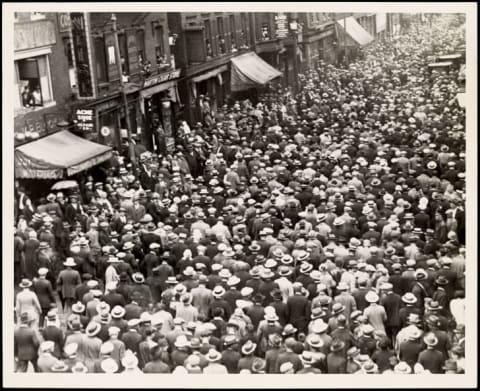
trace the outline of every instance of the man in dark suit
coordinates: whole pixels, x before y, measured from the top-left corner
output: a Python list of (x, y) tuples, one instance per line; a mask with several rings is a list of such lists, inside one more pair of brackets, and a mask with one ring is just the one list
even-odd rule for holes
[(116, 292), (116, 284), (114, 283), (109, 283), (106, 287), (107, 292), (104, 296), (103, 300), (110, 305), (110, 308), (113, 308), (118, 305), (123, 307), (126, 303), (126, 301), (122, 294)]
[(125, 317), (124, 315), (125, 320), (138, 319), (143, 311), (143, 309), (138, 303), (138, 294), (133, 294), (132, 297), (131, 302), (125, 306)]
[(288, 323), (290, 323), (300, 331), (298, 332), (306, 332), (309, 318), (309, 302), (307, 297), (303, 295), (303, 286), (295, 282), (293, 286), (294, 290), (294, 296), (289, 297), (287, 301), (286, 311)]
[(75, 291), (76, 287), (81, 283), (81, 279), (80, 275), (78, 271), (73, 269), (76, 264), (73, 258), (69, 257), (63, 264), (67, 267), (59, 273), (57, 280), (57, 288), (61, 294), (61, 298), (64, 312), (70, 311), (72, 304), (76, 301)]
[(129, 319), (128, 324), (129, 330), (123, 334), (121, 340), (124, 342), (126, 350), (130, 350), (134, 353), (138, 355), (139, 353), (139, 345), (142, 340), (142, 335), (138, 332), (137, 328), (139, 323), (139, 318), (135, 319)]
[(36, 294), (39, 300), (42, 311), (40, 315), (39, 323), (41, 327), (43, 326), (45, 317), (49, 311), (55, 303), (55, 299), (51, 282), (45, 278), (48, 272), (49, 272), (47, 268), (41, 268), (38, 270), (39, 278), (33, 280), (33, 290)]
[(380, 286), (380, 288), (384, 293), (379, 303), (384, 307), (386, 312), (387, 318), (385, 322), (385, 327), (387, 335), (393, 342), (400, 328), (400, 322), (399, 311), (402, 305), (402, 301), (401, 296), (394, 292), (393, 291), (393, 285), (390, 283), (385, 283)]
[(35, 372), (38, 372), (37, 361), (38, 355), (38, 351), (40, 344), (40, 340), (36, 330), (30, 327), (30, 323), (31, 321), (28, 313), (23, 313), (20, 317), (21, 324), (17, 326), (14, 332), (14, 354), (16, 361), (16, 372), (26, 372), (28, 367), (28, 363), (31, 362)]
[(237, 338), (235, 335), (226, 335), (224, 342), (225, 349), (222, 354), (221, 364), (225, 365), (229, 373), (238, 373), (238, 363), (242, 356), (241, 355), (238, 350), (239, 350)]
[(52, 354), (58, 359), (61, 359), (63, 356), (63, 351), (65, 340), (65, 336), (62, 330), (57, 325), (58, 320), (57, 315), (55, 310), (51, 310), (47, 315), (46, 322), (46, 327), (43, 329), (42, 334), (44, 341), (50, 341), (54, 342), (54, 349)]

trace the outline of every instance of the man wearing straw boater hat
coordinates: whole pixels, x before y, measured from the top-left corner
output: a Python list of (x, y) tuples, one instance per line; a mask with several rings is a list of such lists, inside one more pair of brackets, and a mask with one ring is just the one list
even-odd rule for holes
[(81, 283), (81, 279), (79, 271), (72, 269), (77, 265), (72, 257), (68, 257), (63, 264), (66, 268), (59, 273), (57, 280), (57, 290), (59, 291), (62, 302), (63, 310), (64, 314), (65, 313), (69, 312), (73, 303), (74, 303), (76, 298), (75, 293), (75, 288)]

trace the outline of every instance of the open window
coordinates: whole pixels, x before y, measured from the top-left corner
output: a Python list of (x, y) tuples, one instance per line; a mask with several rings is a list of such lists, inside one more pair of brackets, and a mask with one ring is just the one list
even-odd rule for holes
[(51, 85), (51, 79), (49, 67), (48, 56), (46, 55), (23, 59), (15, 61), (16, 78), (16, 82), (18, 89), (18, 95), (19, 99), (16, 104), (17, 108), (29, 108), (42, 107), (53, 101), (53, 97)]

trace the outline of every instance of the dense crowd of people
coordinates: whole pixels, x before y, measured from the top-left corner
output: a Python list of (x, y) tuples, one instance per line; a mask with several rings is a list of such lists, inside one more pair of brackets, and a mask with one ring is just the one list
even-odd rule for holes
[(16, 322), (14, 337), (16, 371), (25, 372), (30, 364), (35, 372), (116, 373), (292, 374), (463, 373), (465, 366), (465, 112), (455, 100), (458, 84), (456, 72), (429, 72), (425, 52), (429, 47), (449, 53), (466, 40), (461, 29), (451, 27), (452, 17), (439, 16), (431, 26), (413, 24), (406, 34), (366, 46), (361, 58), (341, 69), (321, 62), (319, 66), (299, 76), (300, 90), (296, 95), (288, 88), (273, 88), (260, 95), (258, 105), (246, 100), (205, 113), (204, 121), (191, 127), (183, 121), (178, 129), (175, 154), (140, 154), (136, 176), (128, 158), (115, 153), (103, 181), (88, 180), (75, 189), (52, 193), (35, 203), (21, 186), (17, 189), (15, 238)]

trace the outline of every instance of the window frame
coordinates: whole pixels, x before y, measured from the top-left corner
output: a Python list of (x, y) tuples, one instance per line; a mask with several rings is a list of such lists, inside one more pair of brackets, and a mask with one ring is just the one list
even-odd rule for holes
[[(211, 23), (209, 19), (205, 19), (204, 21), (205, 33), (205, 39), (206, 47), (205, 45), (206, 53), (206, 57), (215, 57), (215, 51), (213, 42), (212, 29)], [(209, 55), (208, 48), (208, 42), (210, 45), (210, 53)]]
[[(19, 106), (15, 107), (14, 108), (15, 115), (20, 114), (25, 111), (36, 111), (51, 107), (56, 105), (54, 94), (49, 54), (51, 54), (51, 49), (47, 49), (35, 54), (36, 51), (31, 51), (32, 55), (22, 55), (14, 59), (14, 64), (15, 78), (14, 82), (18, 95), (19, 101), (18, 99)], [(36, 105), (28, 107), (23, 106), (20, 87), (19, 61), (24, 61), (30, 59), (35, 59), (39, 76), (38, 81), (41, 93), (41, 105)], [(45, 95), (40, 82), (41, 78), (39, 66), (39, 58), (45, 59), (45, 65), (49, 96), (49, 100), (45, 101)]]
[[(225, 33), (225, 29), (223, 16), (218, 16), (217, 18), (216, 16), (217, 32), (218, 50), (220, 55), (223, 55), (228, 53), (228, 51)], [(223, 41), (223, 49), (222, 46), (222, 39)]]
[(238, 40), (236, 26), (235, 14), (234, 16), (233, 14), (229, 16), (230, 40), (230, 51), (232, 50), (233, 46), (238, 50)]

